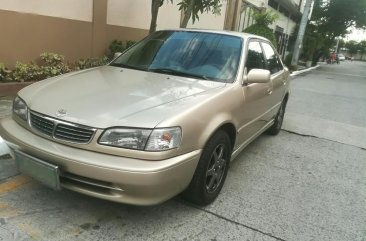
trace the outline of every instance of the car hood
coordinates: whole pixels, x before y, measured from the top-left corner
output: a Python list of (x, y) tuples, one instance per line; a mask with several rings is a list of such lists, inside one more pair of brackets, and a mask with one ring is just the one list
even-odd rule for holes
[[(224, 86), (224, 83), (186, 78), (161, 74), (121, 68), (109, 66), (104, 66), (96, 68), (67, 74), (38, 82), (27, 87), (19, 92), (19, 96), (27, 102), (29, 108), (34, 111), (63, 120), (81, 124), (98, 128), (105, 128), (113, 126), (129, 126), (153, 128), (161, 121), (160, 115), (146, 116), (137, 120), (135, 117), (133, 123), (129, 123), (128, 118), (136, 114), (154, 108), (159, 107), (163, 108), (165, 104), (174, 102), (190, 96), (193, 97)], [(60, 118), (56, 113), (62, 109), (66, 111), (66, 115)], [(164, 111), (159, 108), (159, 112)]]

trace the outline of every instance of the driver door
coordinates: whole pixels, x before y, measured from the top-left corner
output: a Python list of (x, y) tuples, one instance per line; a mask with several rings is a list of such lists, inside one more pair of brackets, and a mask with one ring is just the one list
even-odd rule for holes
[[(238, 147), (254, 135), (267, 124), (271, 117), (268, 111), (271, 105), (270, 103), (273, 87), (271, 80), (267, 83), (245, 83), (242, 88), (244, 100), (240, 107), (239, 125), (237, 147)], [(267, 69), (266, 62), (262, 47), (258, 40), (252, 39), (248, 44), (248, 48), (245, 67), (248, 74), (251, 69)]]

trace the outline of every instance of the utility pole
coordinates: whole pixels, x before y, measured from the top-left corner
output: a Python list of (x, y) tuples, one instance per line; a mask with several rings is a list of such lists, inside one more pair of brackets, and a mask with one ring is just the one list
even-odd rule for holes
[(300, 24), (298, 33), (297, 38), (295, 44), (294, 51), (291, 63), (292, 66), (297, 66), (299, 57), (302, 47), (302, 43), (304, 36), (308, 20), (309, 14), (313, 0), (306, 0), (304, 10)]
[(339, 37), (337, 40), (336, 49), (335, 51), (337, 55), (338, 53), (339, 41)]

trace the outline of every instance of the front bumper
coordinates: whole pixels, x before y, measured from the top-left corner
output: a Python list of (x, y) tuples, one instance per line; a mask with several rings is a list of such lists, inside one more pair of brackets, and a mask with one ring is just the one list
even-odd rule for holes
[(201, 154), (201, 150), (197, 150), (178, 156), (164, 160), (156, 161), (142, 160), (111, 155), (76, 148), (56, 143), (38, 136), (18, 124), (10, 118), (0, 120), (0, 134), (7, 143), (10, 148), (18, 150), (52, 164), (59, 166), (61, 173), (61, 183), (62, 187), (78, 192), (95, 197), (118, 202), (139, 205), (151, 205), (163, 202), (183, 191), (191, 181)]

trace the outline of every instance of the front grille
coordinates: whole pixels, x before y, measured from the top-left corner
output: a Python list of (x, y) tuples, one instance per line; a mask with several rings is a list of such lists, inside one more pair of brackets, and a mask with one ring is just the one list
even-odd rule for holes
[(31, 113), (30, 116), (31, 123), (32, 127), (36, 129), (44, 134), (49, 135), (47, 136), (52, 136), (55, 124), (54, 122), (48, 119), (46, 119), (33, 113)]
[(40, 132), (52, 138), (69, 142), (76, 143), (84, 144), (89, 143), (95, 133), (95, 129), (71, 123), (58, 120), (51, 117), (45, 116), (38, 113), (30, 112), (30, 121), (31, 127)]
[(92, 130), (78, 127), (62, 124), (58, 124), (54, 133), (54, 135), (56, 138), (74, 142), (86, 143), (89, 142), (92, 137), (94, 133), (94, 131)]

